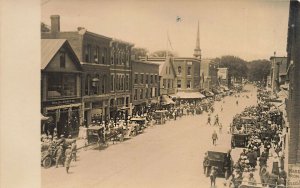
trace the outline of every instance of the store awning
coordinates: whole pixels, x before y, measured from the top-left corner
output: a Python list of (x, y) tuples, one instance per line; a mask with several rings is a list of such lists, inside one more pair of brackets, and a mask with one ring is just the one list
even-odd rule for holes
[(44, 121), (49, 119), (49, 117), (47, 117), (42, 114), (41, 115), (41, 120), (43, 120)]
[(177, 95), (179, 98), (184, 99), (200, 99), (205, 98), (205, 96), (199, 92), (178, 92)]
[(162, 95), (162, 104), (165, 105), (171, 104), (175, 104), (175, 102), (170, 98), (168, 98), (170, 97), (166, 95)]

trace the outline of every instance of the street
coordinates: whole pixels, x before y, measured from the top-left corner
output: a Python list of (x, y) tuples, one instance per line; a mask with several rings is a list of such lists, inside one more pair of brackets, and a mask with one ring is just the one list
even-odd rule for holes
[[(221, 101), (216, 101), (214, 106), (216, 111), (211, 115), (213, 124), (215, 119), (215, 115), (218, 114), (220, 122), (223, 126), (222, 134), (219, 134), (218, 126), (214, 127), (206, 124), (207, 120), (207, 113), (193, 116), (191, 115), (179, 118), (175, 121), (172, 120), (163, 125), (156, 125), (152, 127), (148, 127), (142, 134), (120, 143), (114, 144), (103, 150), (90, 149), (86, 151), (82, 150), (78, 152), (78, 161), (71, 163), (70, 173), (68, 175), (63, 167), (46, 169), (42, 169), (42, 188), (77, 188), (82, 187), (97, 188), (101, 187), (108, 188), (140, 187), (141, 188), (163, 188), (168, 187), (189, 188), (210, 187), (210, 180), (203, 173), (203, 169), (202, 165), (204, 154), (209, 148), (213, 147), (211, 138), (214, 128), (219, 136), (216, 144), (219, 146), (230, 148), (230, 134), (227, 133), (228, 127), (231, 122), (234, 115), (240, 112), (247, 106), (256, 105), (256, 89), (251, 85), (246, 85), (245, 89), (249, 90), (252, 92), (242, 93), (239, 99), (234, 96), (227, 96)], [(220, 187), (225, 180), (222, 178), (217, 178), (217, 187)], [(236, 104), (236, 100), (239, 100), (239, 105)], [(244, 97), (247, 94), (249, 98)], [(220, 110), (222, 105), (223, 111)]]

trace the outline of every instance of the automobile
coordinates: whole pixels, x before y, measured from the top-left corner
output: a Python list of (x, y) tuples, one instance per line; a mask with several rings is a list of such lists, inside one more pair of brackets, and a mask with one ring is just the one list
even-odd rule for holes
[(245, 134), (236, 133), (232, 134), (231, 139), (231, 147), (232, 149), (236, 147), (246, 148), (245, 147), (247, 146), (249, 139), (249, 134)]
[(228, 178), (231, 173), (233, 169), (233, 162), (232, 158), (228, 159), (227, 157), (227, 153), (231, 151), (230, 148), (215, 146), (214, 147), (207, 151), (207, 156), (204, 162), (206, 169), (205, 173), (207, 177), (210, 175), (210, 172), (213, 166), (217, 168), (217, 176), (219, 177), (223, 177)]
[(105, 140), (103, 133), (104, 129), (104, 127), (100, 126), (91, 126), (87, 128), (87, 136), (88, 144), (98, 143), (99, 141), (100, 138), (104, 144)]

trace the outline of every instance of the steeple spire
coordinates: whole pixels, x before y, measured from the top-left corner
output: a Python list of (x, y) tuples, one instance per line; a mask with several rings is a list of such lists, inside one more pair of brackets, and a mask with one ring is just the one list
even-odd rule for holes
[(196, 46), (194, 50), (194, 55), (193, 53), (194, 57), (201, 59), (201, 55), (200, 42), (199, 26), (199, 21), (198, 21), (197, 36), (196, 42)]

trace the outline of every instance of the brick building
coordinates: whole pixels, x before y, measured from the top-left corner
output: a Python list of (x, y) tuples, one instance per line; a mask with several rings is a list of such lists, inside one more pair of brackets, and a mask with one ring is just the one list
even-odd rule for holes
[(58, 135), (65, 134), (65, 136), (78, 133), (79, 129), (80, 121), (83, 117), (79, 114), (82, 110), (81, 91), (81, 86), (82, 70), (79, 59), (77, 57), (68, 41), (64, 39), (42, 39), (41, 42), (41, 112), (46, 116), (51, 117), (52, 121), (42, 125), (42, 133), (48, 133), (53, 134), (55, 128), (57, 128)]
[(289, 143), (288, 160), (289, 164), (293, 164), (300, 163), (300, 127), (299, 129), (300, 122), (300, 118), (299, 114), (300, 110), (300, 81), (299, 77), (300, 73), (300, 53), (299, 55), (300, 47), (300, 39), (299, 35), (300, 31), (300, 3), (297, 1), (290, 1), (289, 16), (288, 27), (287, 50), (287, 71), (289, 83), (289, 95), (287, 105), (287, 109), (289, 125), (290, 128), (289, 133)]
[(146, 61), (134, 60), (132, 60), (132, 76), (133, 80), (132, 87), (132, 96), (133, 110), (133, 114), (144, 111), (146, 107), (152, 104), (158, 103), (159, 95), (159, 64), (154, 63)]
[(111, 87), (109, 83), (111, 82), (110, 78), (110, 68), (111, 62), (110, 49), (112, 38), (111, 38), (87, 31), (86, 28), (78, 27), (77, 31), (68, 31), (64, 32), (60, 31), (60, 17), (57, 15), (53, 15), (51, 18), (51, 32), (43, 32), (40, 36), (44, 39), (67, 39), (71, 45), (80, 61), (83, 69), (82, 94), (83, 94), (83, 109), (80, 116), (84, 117), (82, 122), (86, 125), (90, 124), (93, 121), (100, 121), (109, 118), (110, 114), (109, 110), (110, 108), (109, 104), (110, 96), (111, 92), (110, 91)]
[(123, 41), (117, 39), (113, 39), (110, 44), (110, 50), (111, 48), (110, 55), (110, 81), (111, 79), (110, 87), (111, 88), (110, 95), (110, 116), (116, 120), (116, 118), (123, 118), (127, 119), (128, 114), (131, 103), (131, 97), (132, 89), (131, 85), (132, 75), (131, 68), (132, 70), (131, 57), (131, 50), (134, 45), (131, 43)]

